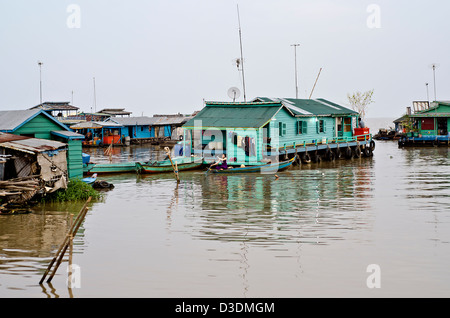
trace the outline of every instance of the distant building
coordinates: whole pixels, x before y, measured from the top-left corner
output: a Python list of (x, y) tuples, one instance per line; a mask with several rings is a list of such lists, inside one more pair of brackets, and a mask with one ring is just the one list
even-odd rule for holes
[(71, 124), (79, 122), (85, 120), (79, 116), (79, 108), (75, 106), (69, 104), (69, 102), (45, 102), (43, 103), (32, 107), (29, 109), (41, 109), (56, 118), (61, 122), (65, 124)]
[(112, 116), (129, 116), (133, 113), (131, 112), (125, 111), (125, 109), (123, 108), (107, 108), (100, 110), (98, 113), (102, 114), (106, 114)]
[[(408, 108), (407, 114), (400, 118), (406, 134), (403, 138), (399, 139), (399, 145), (402, 146), (412, 145), (416, 146), (425, 145), (443, 145), (448, 146), (450, 142), (450, 135), (449, 131), (450, 123), (450, 101), (435, 101), (430, 104), (427, 102), (413, 102), (413, 107), (412, 111)], [(398, 120), (393, 122), (395, 123), (399, 121)]]

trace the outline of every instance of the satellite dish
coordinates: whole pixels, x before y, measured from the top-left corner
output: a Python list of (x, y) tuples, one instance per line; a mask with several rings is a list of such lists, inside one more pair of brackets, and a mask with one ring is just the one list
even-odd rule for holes
[(229, 97), (233, 99), (233, 103), (238, 97), (239, 99), (240, 94), (240, 90), (239, 89), (235, 87), (230, 87), (232, 88), (229, 88), (227, 93)]

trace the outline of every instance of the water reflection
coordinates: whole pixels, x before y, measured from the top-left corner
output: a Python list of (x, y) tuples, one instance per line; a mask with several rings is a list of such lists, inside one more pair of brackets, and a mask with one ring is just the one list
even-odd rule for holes
[[(2, 215), (0, 222), (0, 275), (12, 275), (25, 278), (31, 278), (35, 279), (36, 286), (39, 279), (36, 275), (42, 275), (62, 242), (63, 242), (70, 227), (71, 219), (76, 217), (84, 203), (82, 202), (75, 202), (73, 203), (57, 203), (43, 204), (33, 208), (33, 212), (29, 214), (13, 215)], [(82, 253), (85, 247), (84, 236), (84, 230), (82, 226), (74, 240), (74, 253)], [(63, 261), (67, 261), (69, 257), (67, 252)], [(18, 288), (10, 286), (9, 288), (12, 289)]]
[[(105, 201), (95, 204), (91, 212), (96, 218), (87, 218), (91, 231), (84, 232), (83, 225), (75, 241), (75, 253), (83, 253), (84, 269), (92, 273), (86, 287), (75, 291), (81, 296), (90, 292), (100, 297), (111, 284), (109, 275), (114, 271), (115, 296), (126, 290), (137, 295), (186, 296), (182, 291), (202, 290), (212, 297), (218, 296), (217, 285), (228, 285), (232, 295), (246, 296), (275, 295), (278, 285), (272, 281), (262, 284), (267, 273), (259, 267), (265, 265), (264, 270), (289, 269), (273, 277), (285, 279), (284, 295), (296, 297), (300, 282), (307, 287), (330, 286), (318, 273), (329, 272), (328, 278), (355, 274), (349, 272), (362, 254), (376, 256), (376, 261), (403, 267), (407, 261), (428, 252), (438, 254), (439, 260), (422, 258), (420, 264), (408, 263), (419, 274), (423, 268), (446, 271), (448, 260), (447, 245), (450, 241), (448, 227), (450, 199), (450, 160), (448, 149), (437, 148), (417, 149), (398, 149), (396, 144), (378, 144), (374, 157), (306, 165), (281, 172), (278, 179), (271, 175), (252, 174), (244, 175), (217, 175), (200, 171), (183, 171), (178, 184), (173, 173), (158, 175), (121, 174), (100, 177), (114, 184), (115, 188), (107, 193)], [(77, 205), (63, 204), (40, 206), (32, 214), (0, 216), (0, 275), (38, 281), (68, 230), (68, 214), (78, 214), (83, 202)], [(159, 157), (157, 148), (140, 147), (125, 148), (115, 155), (114, 160), (146, 160)], [(39, 288), (46, 297), (60, 297), (66, 290), (55, 290), (50, 284)], [(274, 287), (274, 292), (265, 294), (255, 290), (256, 286)], [(336, 268), (315, 262), (327, 256)], [(103, 156), (101, 149), (94, 149), (93, 160)], [(108, 274), (101, 269), (103, 262), (108, 264)], [(405, 283), (412, 277), (399, 273)], [(0, 288), (19, 288), (13, 284), (5, 285)], [(357, 284), (364, 287), (365, 277)], [(430, 240), (436, 249), (430, 252)], [(95, 254), (106, 250), (99, 259)], [(144, 272), (138, 263), (146, 264)], [(92, 242), (92, 250), (88, 249), (88, 242)]]
[(282, 244), (299, 238), (298, 228), (302, 230), (300, 242), (312, 242), (325, 245), (328, 239), (342, 239), (340, 232), (370, 226), (370, 221), (365, 214), (359, 212), (370, 207), (370, 203), (367, 199), (372, 197), (372, 182), (371, 161), (366, 159), (348, 166), (337, 164), (307, 169), (302, 168), (292, 169), (278, 174), (279, 178), (269, 175), (258, 174), (238, 175), (211, 175), (198, 179), (201, 187), (201, 210), (192, 216), (192, 223), (198, 225), (198, 234), (192, 234), (201, 238), (225, 241), (250, 241), (254, 243), (269, 242), (273, 244)]

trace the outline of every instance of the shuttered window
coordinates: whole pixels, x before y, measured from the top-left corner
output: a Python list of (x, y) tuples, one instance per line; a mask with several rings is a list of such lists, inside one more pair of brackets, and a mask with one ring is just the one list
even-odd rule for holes
[(307, 122), (305, 121), (297, 121), (296, 124), (296, 134), (306, 134), (307, 132)]
[(286, 134), (286, 123), (280, 122), (279, 123), (279, 136), (285, 136)]
[(316, 123), (316, 127), (317, 133), (322, 133), (326, 132), (326, 124), (325, 120), (318, 120)]

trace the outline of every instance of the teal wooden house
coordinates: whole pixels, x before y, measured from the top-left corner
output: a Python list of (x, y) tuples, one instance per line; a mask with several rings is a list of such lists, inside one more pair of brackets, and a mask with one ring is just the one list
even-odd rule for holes
[(207, 102), (202, 110), (182, 127), (185, 129), (184, 146), (187, 154), (200, 155), (210, 160), (218, 154), (225, 153), (229, 164), (244, 165), (260, 164), (268, 160), (285, 159), (295, 156), (304, 161), (314, 160), (318, 161), (324, 158), (334, 159), (336, 155), (360, 156), (367, 145), (367, 155), (371, 155), (374, 145), (370, 133), (358, 133), (358, 113), (350, 109), (323, 99), (300, 99), (259, 97), (250, 102), (242, 103)]
[(450, 127), (450, 101), (437, 101), (430, 104), (429, 106), (427, 102), (421, 102), (427, 106), (422, 108), (414, 107), (415, 109), (414, 113), (403, 116), (409, 121), (410, 131), (398, 141), (400, 146), (415, 145), (413, 146), (431, 145), (437, 146), (442, 145), (446, 146), (450, 145), (450, 136), (448, 128)]
[(67, 144), (67, 156), (68, 178), (82, 178), (83, 174), (82, 151), (82, 140), (84, 136), (74, 132), (42, 109), (31, 109), (28, 110), (0, 111), (0, 131), (17, 135), (63, 142)]

